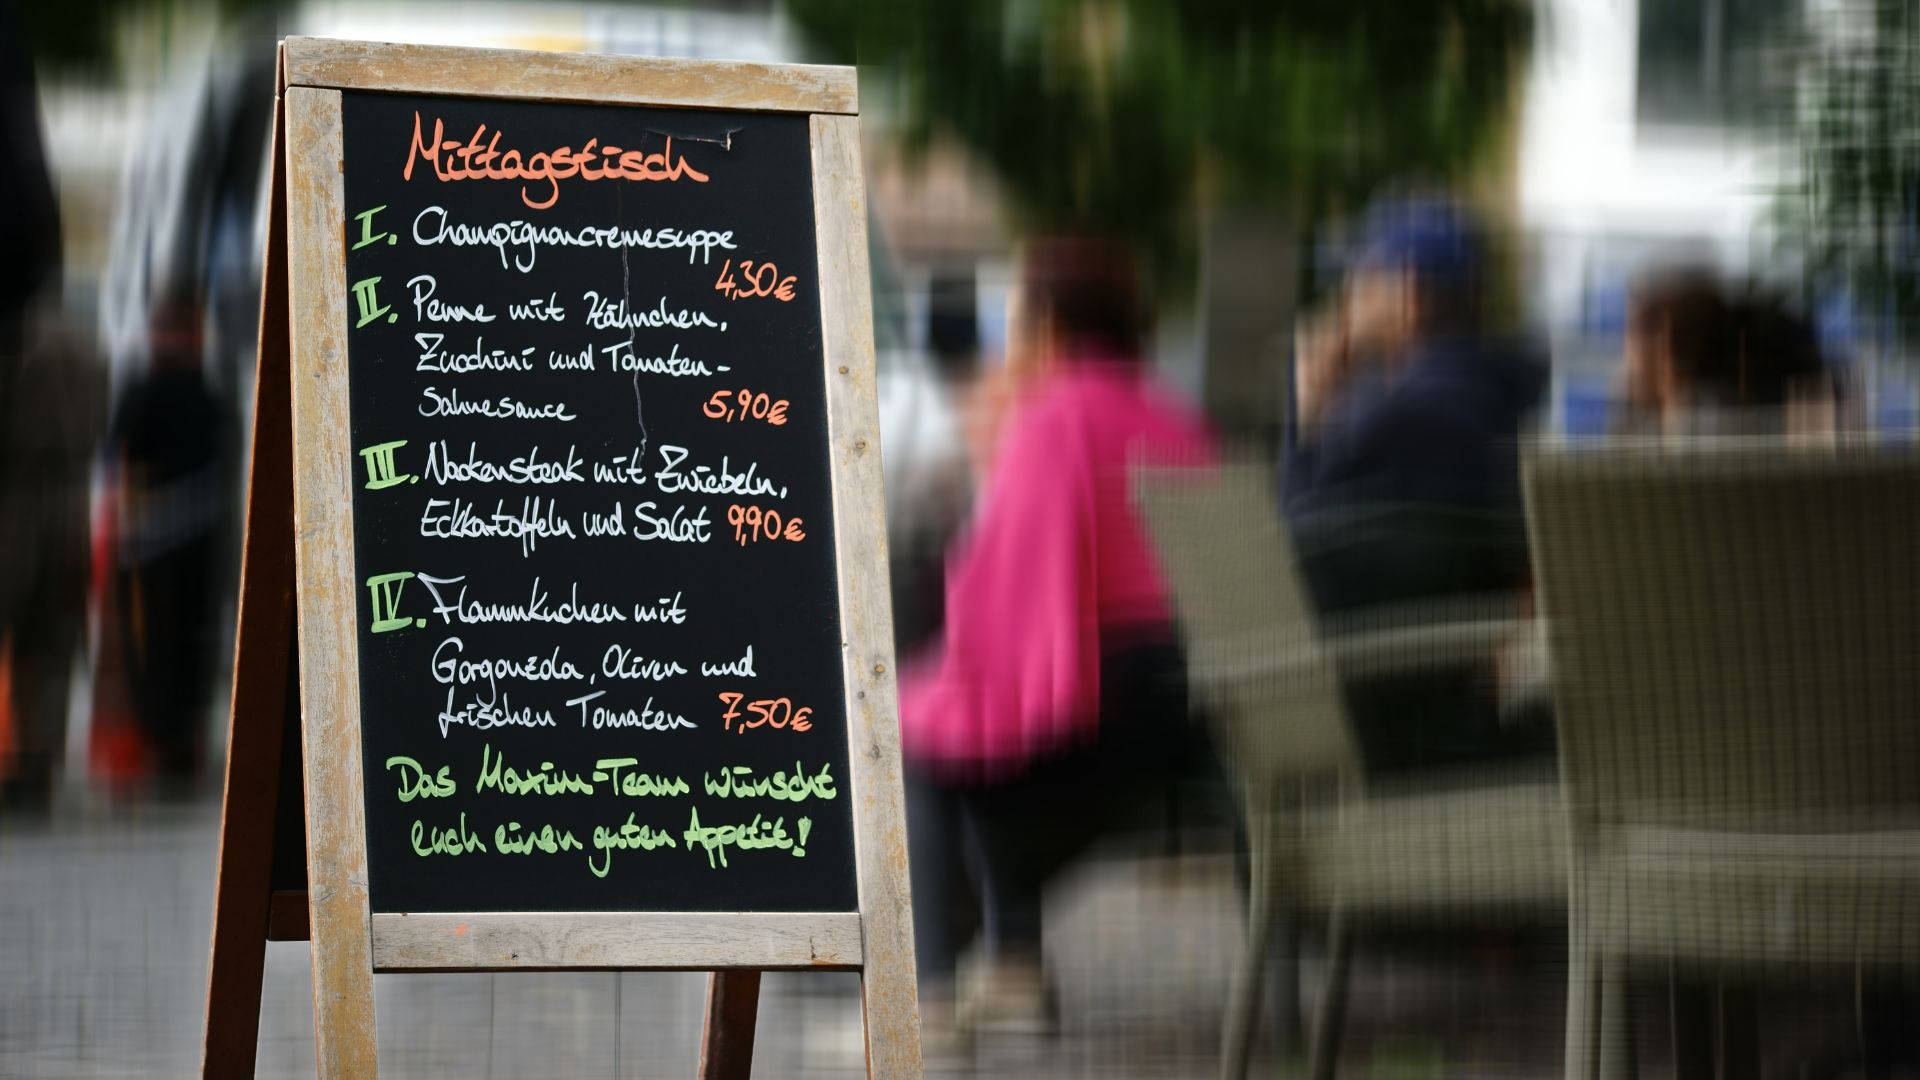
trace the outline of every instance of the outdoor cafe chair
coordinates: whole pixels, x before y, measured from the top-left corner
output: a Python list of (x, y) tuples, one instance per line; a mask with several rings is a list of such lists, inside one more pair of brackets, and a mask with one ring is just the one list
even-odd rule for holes
[[(1484, 660), (1515, 634), (1513, 597), (1425, 609), (1355, 616), (1331, 634), (1319, 625), (1298, 576), (1292, 543), (1278, 507), (1273, 470), (1265, 465), (1235, 464), (1212, 470), (1137, 469), (1133, 491), (1169, 582), (1196, 696), (1212, 718), (1221, 755), (1237, 782), (1251, 865), (1247, 945), (1231, 985), (1220, 1075), (1234, 1080), (1245, 1075), (1275, 922), (1283, 926), (1279, 995), (1283, 1026), (1297, 1024), (1297, 961), (1291, 930), (1296, 912), (1328, 915), (1328, 965), (1309, 1047), (1312, 1076), (1332, 1077), (1343, 1014), (1351, 933), (1356, 923), (1535, 912), (1554, 922), (1563, 916), (1567, 878), (1562, 811), (1552, 776), (1478, 773), (1373, 791), (1365, 784), (1340, 680)], [(1315, 801), (1307, 795), (1327, 789), (1334, 797)]]
[[(1841, 972), (1920, 964), (1920, 453), (1866, 446), (1792, 447), (1773, 439), (1538, 446), (1527, 455), (1525, 478), (1539, 602), (1547, 627), (1572, 859), (1566, 1076), (1582, 1080), (1634, 1071), (1623, 981), (1636, 962), (1745, 981), (1819, 968)], [(1747, 1075), (1754, 1047), (1727, 1045), (1744, 1059), (1722, 1075)]]

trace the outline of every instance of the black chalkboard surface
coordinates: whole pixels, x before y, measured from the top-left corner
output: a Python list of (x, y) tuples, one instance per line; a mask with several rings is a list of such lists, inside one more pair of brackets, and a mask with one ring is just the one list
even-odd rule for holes
[(343, 97), (348, 359), (355, 486), (352, 502), (368, 873), (372, 911), (857, 911), (808, 117), (348, 92)]

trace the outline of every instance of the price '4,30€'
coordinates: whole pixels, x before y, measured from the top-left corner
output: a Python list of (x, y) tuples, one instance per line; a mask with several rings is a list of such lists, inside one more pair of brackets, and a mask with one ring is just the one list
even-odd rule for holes
[(740, 260), (736, 275), (734, 262), (729, 258), (724, 262), (723, 267), (714, 285), (714, 289), (731, 299), (743, 299), (766, 296), (785, 302), (793, 300), (795, 295), (796, 275), (781, 276), (776, 265), (770, 262), (757, 262), (753, 260)]

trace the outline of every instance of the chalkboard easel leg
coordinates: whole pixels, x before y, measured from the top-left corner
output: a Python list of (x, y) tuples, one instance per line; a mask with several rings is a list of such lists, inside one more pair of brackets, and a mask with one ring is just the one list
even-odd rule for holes
[(235, 651), (202, 1063), (203, 1078), (250, 1078), (254, 1075), (266, 942), (269, 938), (274, 837), (284, 738), (292, 619), (293, 538), (284, 187), (280, 164), (283, 135), (276, 106), (270, 190), (272, 202), (262, 294), (251, 457)]
[(709, 973), (708, 1005), (702, 1041), (699, 1071), (700, 1080), (748, 1080), (751, 1070), (761, 975), (759, 970), (728, 970)]

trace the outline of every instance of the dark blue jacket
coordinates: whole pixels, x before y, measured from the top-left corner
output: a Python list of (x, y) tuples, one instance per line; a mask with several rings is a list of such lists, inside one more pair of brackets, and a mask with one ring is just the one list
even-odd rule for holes
[[(1507, 592), (1523, 585), (1528, 575), (1526, 538), (1518, 484), (1518, 434), (1545, 386), (1545, 369), (1526, 350), (1511, 344), (1455, 341), (1426, 344), (1396, 377), (1374, 378), (1350, 387), (1331, 407), (1313, 441), (1289, 447), (1283, 492), (1302, 576), (1322, 616), (1426, 599)], [(1546, 753), (1551, 748), (1551, 723), (1509, 729), (1500, 718), (1478, 664), (1399, 676), (1366, 678), (1346, 684), (1348, 705), (1367, 768), (1378, 772)]]
[(1290, 517), (1361, 507), (1402, 504), (1437, 504), (1465, 509), (1519, 510), (1517, 440), (1521, 427), (1540, 400), (1546, 379), (1545, 367), (1532, 352), (1516, 344), (1462, 339), (1423, 343), (1396, 375), (1363, 377), (1332, 403), (1312, 441), (1303, 444), (1290, 437), (1283, 484), (1283, 499)]

